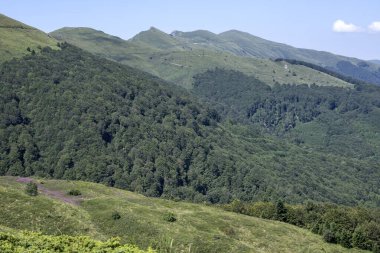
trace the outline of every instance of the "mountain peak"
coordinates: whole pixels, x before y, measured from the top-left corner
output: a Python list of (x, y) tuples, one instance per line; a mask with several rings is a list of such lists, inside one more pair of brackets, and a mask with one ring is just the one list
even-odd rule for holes
[(215, 34), (214, 33), (207, 30), (194, 30), (196, 31), (187, 32), (177, 31), (173, 31), (170, 35), (174, 37), (178, 37), (183, 38), (192, 42), (193, 43), (197, 44), (198, 43), (208, 43), (213, 42), (211, 43), (216, 43), (220, 42), (220, 38)]
[(179, 45), (180, 44), (173, 36), (166, 33), (154, 27), (150, 27), (150, 29), (139, 33), (129, 40), (132, 42), (142, 43), (147, 45), (150, 47), (158, 49), (169, 49), (176, 48), (178, 45), (178, 49), (181, 48)]
[[(235, 36), (251, 38), (260, 38), (247, 32), (240, 31), (235, 29), (231, 29), (231, 30), (226, 31), (219, 34), (218, 35), (218, 36), (223, 37)], [(263, 38), (262, 40), (264, 40)]]

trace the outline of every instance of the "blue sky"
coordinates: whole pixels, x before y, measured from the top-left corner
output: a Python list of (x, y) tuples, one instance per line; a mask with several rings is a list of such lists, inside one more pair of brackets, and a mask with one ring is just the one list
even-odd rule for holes
[(47, 32), (66, 26), (77, 27), (91, 27), (122, 38), (127, 39), (141, 31), (146, 30), (153, 26), (169, 33), (174, 30), (188, 31), (203, 29), (218, 33), (232, 29), (244, 31), (263, 38), (292, 45), (298, 47), (329, 51), (334, 53), (366, 59), (380, 59), (380, 0), (374, 0), (265, 0), (236, 0), (232, 1), (220, 0), (194, 0), (190, 1), (172, 0), (66, 0), (56, 1), (38, 0), (0, 0), (0, 12), (6, 15)]

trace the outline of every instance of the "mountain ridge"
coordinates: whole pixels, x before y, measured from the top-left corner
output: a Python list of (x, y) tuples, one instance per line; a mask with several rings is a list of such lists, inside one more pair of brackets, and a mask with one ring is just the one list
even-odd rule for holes
[[(218, 34), (218, 36), (227, 41), (236, 45), (240, 50), (236, 51), (235, 49), (228, 48), (227, 50), (232, 53), (242, 56), (246, 56), (275, 59), (280, 58), (300, 60), (326, 67), (339, 73), (358, 79), (380, 85), (380, 69), (375, 65), (369, 61), (360, 60), (356, 58), (333, 54), (329, 52), (310, 49), (298, 48), (282, 43), (275, 42), (258, 37), (249, 33), (240, 31), (234, 29)], [(185, 33), (179, 33), (180, 35)]]
[[(50, 34), (63, 41), (66, 41), (95, 54), (139, 69), (147, 71), (164, 79), (190, 89), (192, 88), (193, 77), (197, 74), (204, 72), (210, 69), (219, 68), (238, 70), (250, 75), (254, 75), (261, 80), (271, 85), (276, 83), (285, 84), (306, 84), (329, 85), (345, 87), (352, 87), (352, 85), (346, 82), (303, 66), (299, 66), (283, 63), (274, 62), (270, 60), (238, 56), (229, 52), (225, 52), (225, 44), (208, 43), (204, 38), (200, 37), (203, 41), (192, 42), (175, 35), (170, 35), (156, 29), (152, 29), (139, 33), (136, 37), (121, 43), (115, 46), (116, 43), (97, 43), (98, 38), (104, 37), (104, 33), (95, 31), (87, 37), (83, 37), (73, 29), (67, 32), (59, 30)], [(210, 35), (207, 31), (201, 31), (202, 35), (205, 32)], [(227, 44), (231, 49), (235, 46)], [(236, 51), (240, 50), (236, 46)]]

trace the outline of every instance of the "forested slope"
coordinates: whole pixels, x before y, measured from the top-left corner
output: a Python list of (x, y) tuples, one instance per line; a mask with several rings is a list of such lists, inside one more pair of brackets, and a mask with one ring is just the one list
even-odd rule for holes
[(379, 116), (380, 112), (380, 88), (372, 85), (357, 84), (354, 89), (347, 89), (335, 87), (324, 87), (301, 85), (278, 85), (271, 87), (252, 77), (248, 77), (242, 73), (218, 69), (213, 71), (209, 71), (195, 77), (194, 93), (205, 101), (211, 103), (224, 118), (231, 118), (243, 124), (253, 125), (264, 132), (286, 137), (301, 146), (305, 144), (324, 152), (329, 152), (350, 157), (373, 159), (377, 160), (380, 155), (380, 138), (377, 134), (380, 130)]
[(199, 103), (185, 91), (143, 72), (99, 58), (67, 44), (61, 44), (61, 50), (44, 49), (41, 53), (5, 63), (0, 68), (0, 105), (1, 111), (0, 124), (0, 175), (35, 175), (67, 179), (89, 180), (135, 191), (151, 196), (186, 199), (195, 201), (228, 202), (235, 198), (243, 200), (268, 200), (280, 198), (290, 202), (302, 202), (308, 199), (348, 204), (360, 203), (379, 206), (378, 162), (374, 161), (317, 152), (261, 135), (245, 126), (218, 123), (221, 115)]

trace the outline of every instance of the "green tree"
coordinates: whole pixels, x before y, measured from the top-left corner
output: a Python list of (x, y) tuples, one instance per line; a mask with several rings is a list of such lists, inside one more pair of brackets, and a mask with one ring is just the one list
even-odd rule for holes
[(31, 181), (32, 182), (28, 182), (25, 189), (26, 194), (30, 195), (31, 196), (37, 196), (38, 194), (38, 188), (37, 184)]
[(284, 204), (285, 203), (281, 200), (278, 200), (276, 203), (276, 215), (275, 213), (276, 220), (282, 221), (285, 222), (287, 221), (288, 211)]

